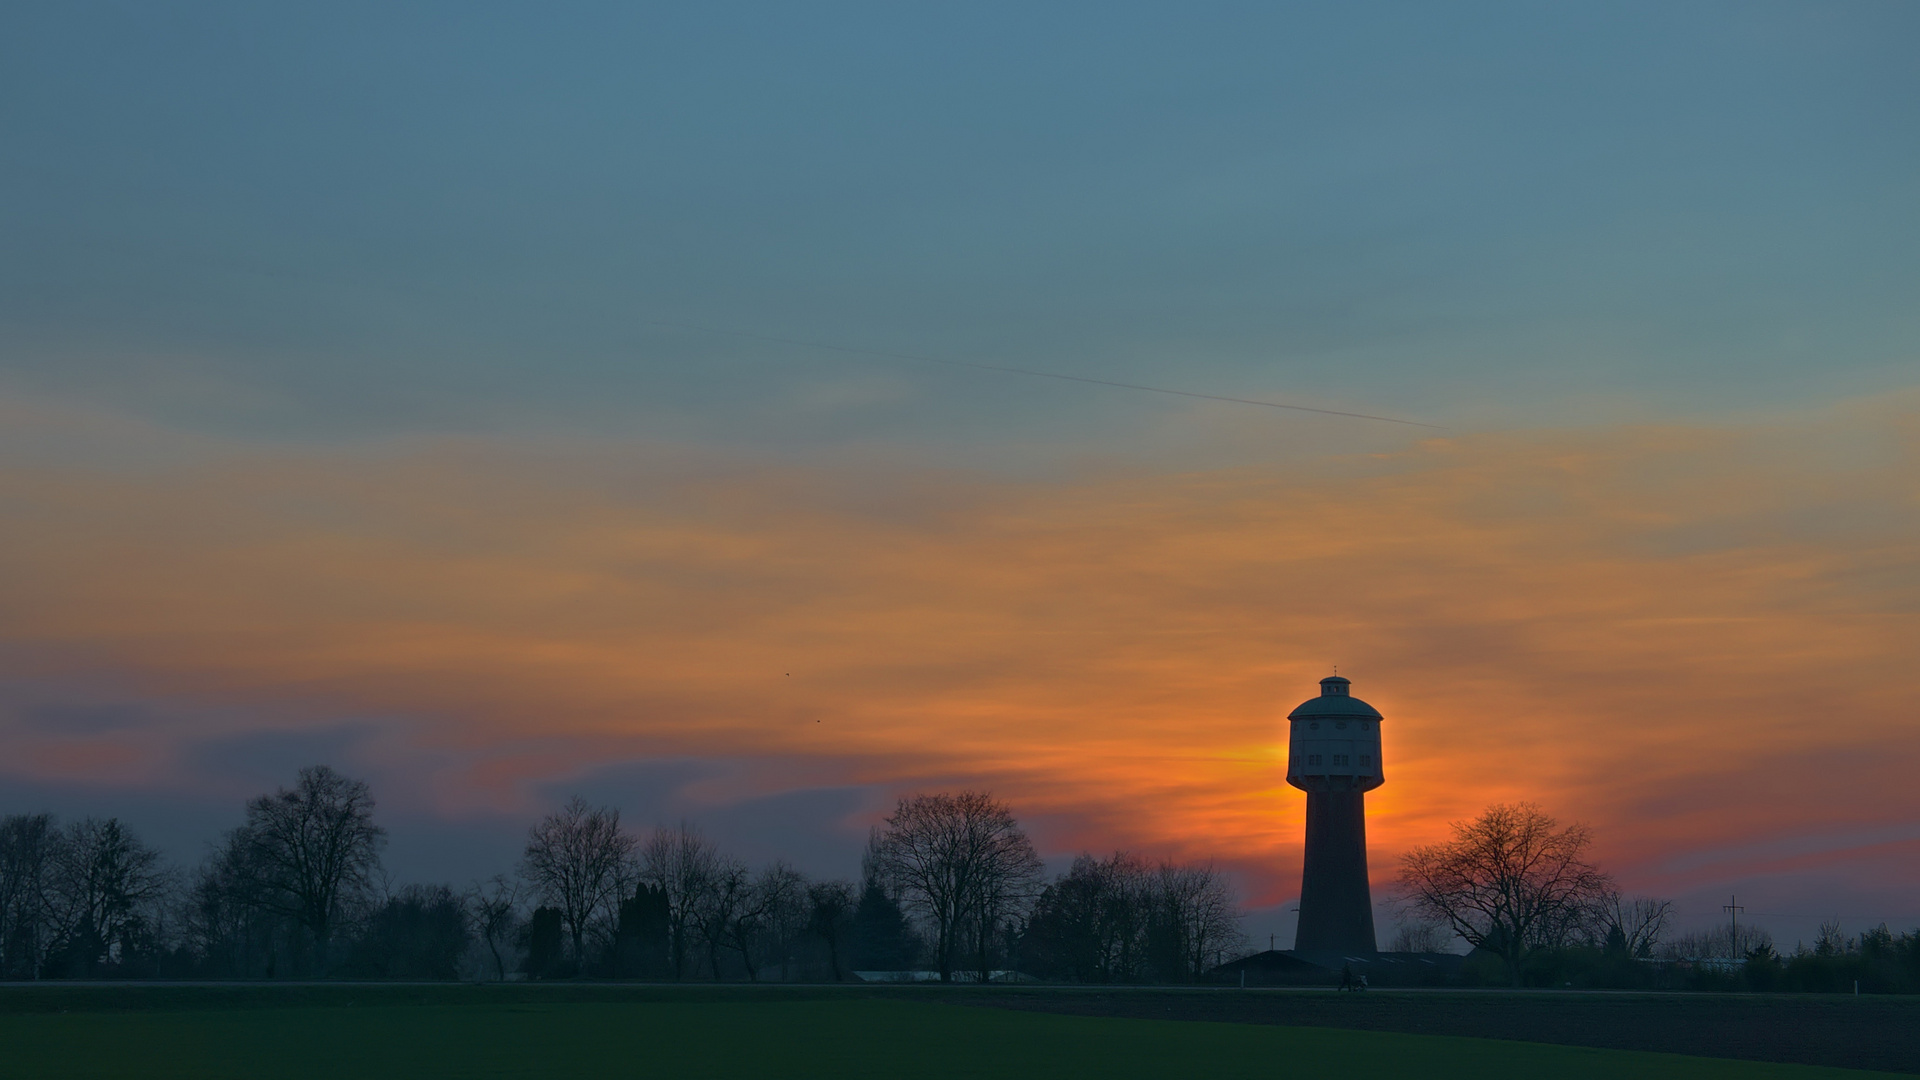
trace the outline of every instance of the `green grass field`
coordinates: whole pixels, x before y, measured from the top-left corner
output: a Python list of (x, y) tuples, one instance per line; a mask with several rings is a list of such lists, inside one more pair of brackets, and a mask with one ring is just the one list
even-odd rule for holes
[(1799, 1078), (1892, 1075), (1833, 1069), (1475, 1039), (1308, 1028), (1064, 1016), (908, 1000), (863, 998), (599, 1001), (400, 1003), (375, 997), (366, 1003), (283, 1007), (89, 1008), (76, 996), (69, 1010), (0, 1013), (0, 1077), (380, 1078), (491, 1077), (830, 1077), (840, 1080), (1009, 1076), (1130, 1078), (1421, 1077), (1679, 1078)]

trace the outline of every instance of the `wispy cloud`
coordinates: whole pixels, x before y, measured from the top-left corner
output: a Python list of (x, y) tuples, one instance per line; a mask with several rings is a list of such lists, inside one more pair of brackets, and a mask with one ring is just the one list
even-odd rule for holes
[(1911, 395), (1785, 419), (1716, 426), (1513, 432), (1437, 439), (1400, 454), (1335, 456), (1262, 468), (1022, 482), (872, 464), (828, 470), (732, 464), (669, 447), (448, 443), (337, 454), (231, 447), (141, 464), (14, 459), (0, 471), (0, 664), (15, 683), (0, 730), (0, 770), (160, 786), (197, 768), (209, 745), (270, 732), (373, 731), (354, 752), (389, 758), (445, 810), (527, 811), (549, 786), (620, 761), (717, 758), (756, 763), (731, 781), (755, 792), (987, 783), (1035, 816), (1052, 848), (1118, 845), (1223, 858), (1253, 871), (1269, 899), (1284, 892), (1296, 865), (1302, 800), (1282, 783), (1283, 716), (1336, 663), (1387, 716), (1388, 783), (1373, 799), (1376, 866), (1493, 799), (1532, 798), (1598, 825), (1608, 859), (1628, 873), (1680, 887), (1714, 871), (1685, 853), (1736, 849), (1745, 863), (1804, 859), (1810, 837), (1872, 832), (1920, 819), (1920, 796), (1904, 778), (1920, 751), (1914, 659), (1920, 638), (1920, 427)]

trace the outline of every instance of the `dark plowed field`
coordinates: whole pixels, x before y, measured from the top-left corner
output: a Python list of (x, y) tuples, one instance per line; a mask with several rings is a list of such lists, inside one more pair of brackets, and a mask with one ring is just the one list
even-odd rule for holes
[(983, 1006), (1085, 1015), (1313, 1026), (1491, 1038), (1916, 1073), (1920, 1073), (1920, 998), (1688, 994), (1678, 995), (1471, 991), (1372, 991), (1348, 994), (1316, 991), (1036, 991), (953, 995)]

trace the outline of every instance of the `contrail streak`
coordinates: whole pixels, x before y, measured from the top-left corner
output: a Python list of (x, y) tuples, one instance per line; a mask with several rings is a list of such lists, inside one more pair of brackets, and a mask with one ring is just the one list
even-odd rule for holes
[(724, 329), (666, 320), (637, 320), (642, 324), (802, 347), (853, 355), (877, 357), (1012, 374), (1191, 398), (1358, 419), (1444, 431), (1441, 426), (1403, 419), (1239, 397), (1201, 393), (1118, 381), (894, 351), (858, 347), (744, 331)]

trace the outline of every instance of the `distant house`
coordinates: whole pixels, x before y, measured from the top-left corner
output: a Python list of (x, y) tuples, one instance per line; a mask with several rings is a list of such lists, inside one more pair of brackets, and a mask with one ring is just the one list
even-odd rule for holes
[(1209, 981), (1250, 986), (1315, 984), (1324, 981), (1325, 969), (1288, 951), (1268, 949), (1218, 966), (1208, 973)]

